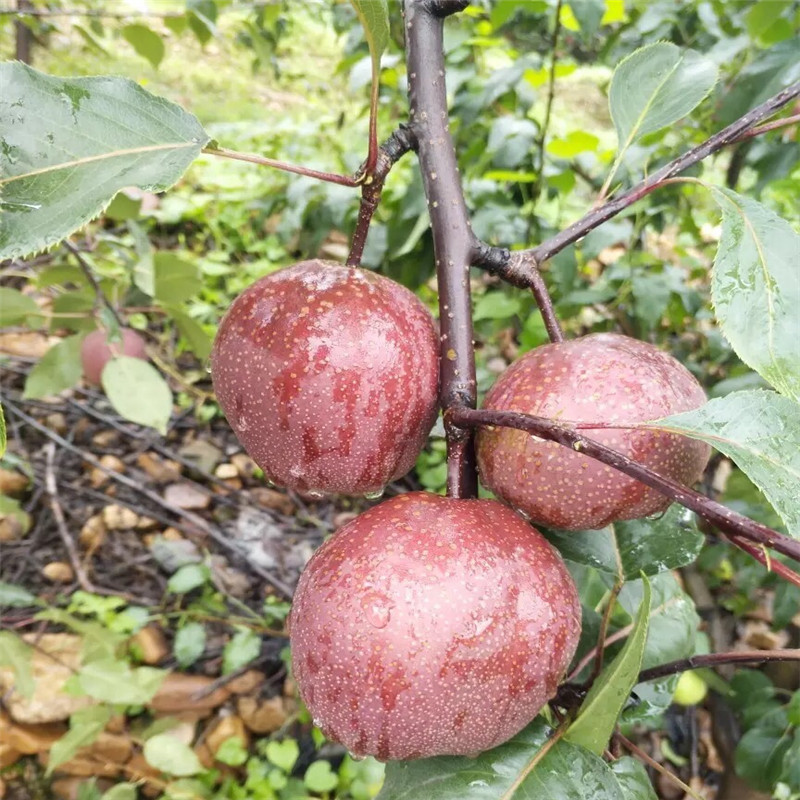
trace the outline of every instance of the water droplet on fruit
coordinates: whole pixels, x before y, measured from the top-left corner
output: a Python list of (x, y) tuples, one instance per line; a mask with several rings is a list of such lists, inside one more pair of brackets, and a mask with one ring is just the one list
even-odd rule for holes
[(364, 497), (368, 500), (374, 500), (378, 499), (383, 496), (386, 487), (382, 487), (373, 491), (365, 492)]
[(245, 431), (248, 429), (249, 425), (246, 418), (242, 416), (243, 417), (239, 417), (236, 423), (236, 426), (239, 431)]
[(321, 728), (322, 724), (321, 720), (317, 718), (313, 718), (312, 720), (312, 724), (317, 728)]
[(393, 605), (387, 597), (378, 592), (368, 592), (363, 598), (361, 602), (361, 606), (367, 620), (371, 625), (377, 628), (384, 628), (388, 623), (390, 619), (390, 613)]
[(366, 755), (359, 755), (351, 751), (347, 751), (350, 757), (353, 761), (360, 762), (365, 760), (366, 759)]
[(310, 500), (314, 501), (323, 499), (326, 495), (325, 496), (325, 492), (317, 490), (308, 490), (304, 492), (306, 497)]

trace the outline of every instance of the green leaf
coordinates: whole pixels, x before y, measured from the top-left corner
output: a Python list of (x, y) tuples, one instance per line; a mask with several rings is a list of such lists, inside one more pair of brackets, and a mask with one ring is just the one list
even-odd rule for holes
[(206, 643), (206, 634), (204, 626), (197, 622), (190, 622), (179, 629), (175, 637), (173, 648), (174, 655), (179, 666), (184, 669), (194, 663), (204, 652)]
[(172, 394), (165, 380), (153, 366), (144, 360), (128, 356), (120, 356), (109, 361), (104, 368), (101, 377), (103, 388), (114, 409), (122, 416), (131, 421), (154, 428), (164, 435), (172, 410)]
[(189, 26), (201, 44), (205, 44), (215, 35), (217, 31), (215, 23), (218, 15), (218, 10), (214, 0), (187, 0), (187, 18)]
[(545, 530), (545, 534), (567, 560), (593, 567), (605, 573), (628, 580), (635, 579), (643, 573), (648, 576), (680, 567), (693, 562), (699, 554), (704, 542), (704, 536), (698, 531), (693, 517), (687, 516), (680, 505), (674, 504), (656, 519), (640, 519), (618, 522), (601, 530), (572, 532)]
[(212, 338), (195, 319), (182, 311), (173, 307), (167, 307), (166, 309), (173, 320), (180, 333), (187, 341), (191, 350), (197, 358), (204, 361), (210, 355), (213, 343)]
[(9, 516), (14, 518), (17, 522), (19, 526), (19, 533), (22, 537), (29, 531), (32, 523), (31, 515), (26, 512), (22, 507), (20, 501), (8, 496), (0, 494), (0, 516)]
[(651, 593), (649, 581), (644, 577), (643, 582), (644, 591), (641, 604), (635, 620), (633, 630), (621, 651), (594, 682), (581, 707), (575, 721), (570, 727), (564, 737), (567, 741), (578, 744), (599, 755), (605, 750), (625, 704), (635, 683), (641, 668), (649, 624)]
[(144, 743), (143, 753), (146, 760), (151, 766), (165, 773), (181, 777), (196, 775), (203, 770), (202, 765), (191, 747), (168, 733), (161, 733), (150, 738)]
[(798, 254), (800, 250), (800, 237), (786, 221), (758, 202), (727, 189), (710, 187), (722, 211), (722, 232), (712, 275), (712, 297), (721, 329), (741, 359), (758, 372), (779, 391), (796, 400), (800, 400), (800, 331), (797, 314), (800, 306), (800, 281), (798, 277)]
[(265, 750), (265, 754), (270, 763), (275, 765), (286, 773), (290, 773), (299, 756), (299, 747), (297, 741), (293, 739), (287, 739), (281, 742), (277, 741), (269, 741)]
[[(652, 599), (648, 634), (641, 666), (645, 669), (694, 654), (699, 619), (692, 600), (680, 587), (672, 573), (665, 572), (651, 578)], [(661, 679), (637, 684), (633, 690), (639, 702), (623, 712), (622, 719), (627, 722), (654, 722), (668, 708), (678, 679), (677, 675)], [(641, 606), (644, 588), (641, 580), (626, 582), (619, 596), (619, 604), (630, 617), (631, 622)]]
[(778, 709), (763, 716), (756, 726), (747, 731), (740, 740), (735, 751), (735, 768), (738, 775), (746, 780), (756, 789), (770, 792), (782, 774), (784, 758), (791, 746), (788, 722), (782, 709)]
[(261, 653), (261, 637), (255, 632), (249, 629), (240, 628), (228, 642), (223, 649), (223, 660), (222, 673), (227, 674), (240, 668), (256, 658)]
[(165, 55), (165, 47), (162, 37), (145, 25), (137, 24), (132, 24), (122, 27), (122, 35), (133, 47), (137, 54), (148, 60), (154, 68), (158, 68)]
[(11, 668), (14, 674), (14, 690), (26, 698), (31, 697), (36, 687), (31, 673), (31, 661), (33, 654), (33, 649), (21, 638), (17, 635), (8, 631), (0, 631), (0, 664)]
[(483, 319), (507, 319), (517, 314), (521, 311), (521, 300), (517, 297), (508, 295), (501, 291), (491, 291), (478, 298), (476, 302), (473, 316), (473, 320), (477, 322)]
[(158, 252), (154, 258), (154, 298), (162, 303), (177, 304), (194, 297), (204, 284), (198, 266), (180, 258), (171, 252)]
[(611, 762), (610, 767), (621, 787), (625, 800), (658, 800), (657, 796), (643, 764), (631, 757), (626, 756)]
[(155, 292), (155, 264), (153, 250), (147, 233), (142, 226), (132, 220), (128, 222), (128, 227), (134, 242), (134, 246), (138, 259), (133, 268), (133, 281), (136, 287), (152, 298)]
[[(41, 316), (41, 311), (33, 299), (17, 290), (8, 287), (0, 286), (0, 327), (12, 326), (26, 323), (28, 316)], [(2, 213), (2, 204), (0, 204), (0, 213)], [(2, 161), (0, 161), (0, 170), (2, 167)]]
[(80, 749), (93, 743), (106, 726), (112, 714), (112, 710), (109, 706), (93, 705), (73, 713), (70, 719), (70, 730), (50, 747), (46, 774), (50, 775), (56, 767), (71, 759)]
[(800, 405), (771, 391), (762, 389), (736, 392), (711, 400), (701, 408), (645, 424), (656, 429), (685, 434), (708, 443), (732, 459), (747, 476), (763, 493), (784, 521), (790, 534), (800, 538), (800, 409)]
[(129, 783), (120, 783), (110, 788), (102, 795), (101, 800), (137, 800), (138, 795), (137, 784)]
[(599, 144), (599, 138), (591, 134), (584, 131), (574, 131), (562, 138), (555, 138), (549, 141), (546, 148), (549, 153), (558, 158), (570, 159), (583, 152), (596, 150)]
[(31, 371), (26, 379), (23, 397), (27, 399), (36, 399), (57, 394), (76, 385), (80, 379), (82, 374), (81, 347), (85, 334), (77, 334), (63, 339), (49, 349)]
[(215, 760), (230, 766), (239, 766), (243, 764), (247, 761), (249, 754), (242, 739), (237, 736), (233, 736), (222, 742), (215, 754)]
[(312, 763), (305, 772), (304, 779), (305, 786), (311, 791), (320, 794), (333, 791), (338, 785), (338, 776), (332, 771), (330, 762), (323, 760), (319, 760)]
[(672, 43), (658, 42), (638, 49), (622, 61), (615, 70), (609, 91), (610, 112), (618, 135), (620, 152), (624, 152), (628, 147), (643, 136), (671, 125), (690, 113), (712, 91), (717, 79), (717, 68), (711, 61), (692, 50), (682, 50)]
[(423, 796), (428, 800), (540, 800), (626, 800), (611, 769), (602, 759), (585, 749), (561, 739), (544, 751), (553, 730), (538, 718), (529, 726), (507, 742), (474, 758), (447, 756), (403, 762), (387, 762), (385, 781), (377, 800), (416, 800)]
[(735, 75), (735, 82), (725, 93), (721, 100), (717, 116), (721, 125), (728, 125), (749, 110), (800, 79), (800, 37), (794, 36), (758, 54)]
[(388, 5), (387, 0), (350, 0), (365, 31), (373, 66), (373, 77), (377, 78), (381, 56), (389, 42), (390, 34)]
[(190, 564), (180, 567), (170, 578), (167, 585), (168, 591), (178, 594), (184, 594), (197, 588), (208, 582), (210, 578), (210, 571), (208, 567), (202, 564)]
[(0, 212), (0, 259), (19, 257), (48, 248), (98, 215), (121, 188), (134, 185), (149, 191), (164, 191), (176, 182), (210, 139), (196, 119), (173, 103), (150, 94), (131, 80), (113, 77), (59, 78), (48, 76), (18, 62), (0, 63)]
[(38, 598), (23, 587), (0, 580), (0, 608), (4, 607), (25, 607), (39, 605)]
[(128, 705), (144, 705), (152, 699), (166, 675), (166, 671), (149, 667), (131, 668), (127, 662), (112, 658), (103, 658), (83, 665), (77, 674), (78, 684), (87, 695), (104, 702)]

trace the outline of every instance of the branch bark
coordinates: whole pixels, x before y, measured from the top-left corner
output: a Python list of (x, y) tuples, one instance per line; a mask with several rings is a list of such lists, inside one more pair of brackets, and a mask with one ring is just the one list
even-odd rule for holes
[[(604, 463), (658, 491), (710, 521), (736, 545), (740, 538), (752, 543), (770, 548), (800, 562), (800, 542), (755, 521), (671, 479), (666, 477), (595, 440), (584, 437), (576, 427), (547, 418), (511, 412), (454, 408), (447, 412), (446, 417), (451, 424), (461, 427), (497, 426), (515, 428), (560, 444)], [(799, 581), (800, 576), (791, 572)]]
[[(404, 8), (410, 116), (410, 127), (417, 140), (419, 162), (432, 225), (439, 293), (440, 325), (440, 402), (444, 409), (460, 407), (473, 408), (476, 404), (476, 386), (469, 272), (475, 243), (462, 190), (448, 118), (443, 45), (443, 16), (463, 8), (466, 3), (456, 0), (407, 0)], [(454, 497), (471, 497), (476, 494), (477, 486), (471, 431), (450, 426), (447, 431), (448, 473), (447, 485), (448, 495)]]

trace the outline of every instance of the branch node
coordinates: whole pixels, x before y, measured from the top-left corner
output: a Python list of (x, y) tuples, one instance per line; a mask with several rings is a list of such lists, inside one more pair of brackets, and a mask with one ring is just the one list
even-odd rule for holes
[(429, 0), (427, 6), (429, 13), (439, 18), (443, 18), (462, 11), (470, 4), (470, 0)]

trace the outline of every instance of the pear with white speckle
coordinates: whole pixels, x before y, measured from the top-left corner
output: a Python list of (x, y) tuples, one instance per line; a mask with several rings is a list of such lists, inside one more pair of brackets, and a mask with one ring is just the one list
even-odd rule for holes
[(509, 508), (493, 500), (460, 500), (416, 491), (381, 502), (343, 527), (314, 554), (299, 580), (290, 617), (293, 672), (302, 698), (321, 730), (357, 756), (373, 755), (381, 760), (403, 760), (441, 755), (471, 755), (502, 744), (529, 723), (556, 691), (577, 647), (581, 625), (581, 608), (576, 588), (559, 554), (542, 535)]
[[(535, 348), (511, 365), (498, 379), (485, 398), (483, 409), (520, 412), (573, 423), (612, 425), (607, 428), (584, 427), (583, 433), (670, 478), (688, 486), (700, 479), (711, 452), (707, 444), (675, 434), (627, 426), (698, 408), (706, 402), (706, 394), (697, 380), (674, 357), (652, 345), (622, 335), (603, 333)], [(599, 529), (615, 521), (649, 516), (666, 510), (671, 499), (602, 463), (550, 441), (544, 441), (519, 430), (498, 427), (481, 429), (477, 435), (477, 456), (481, 482), (495, 494), (530, 516), (531, 522), (568, 530)]]
[(217, 398), (241, 443), (268, 479), (280, 486), (309, 493), (372, 495), (411, 470), (433, 425), (438, 409), (438, 337), (431, 313), (411, 291), (389, 279), (366, 270), (311, 259), (263, 277), (237, 297), (220, 325), (211, 356), (211, 372)]

